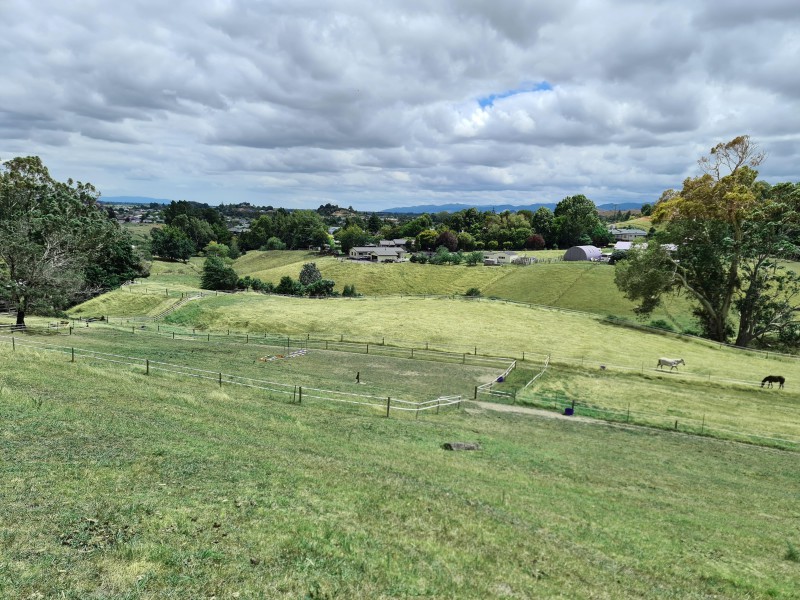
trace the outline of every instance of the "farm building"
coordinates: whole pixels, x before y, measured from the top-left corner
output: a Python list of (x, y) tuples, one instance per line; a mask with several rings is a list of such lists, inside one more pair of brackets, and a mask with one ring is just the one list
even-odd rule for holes
[(374, 262), (400, 262), (406, 255), (405, 249), (401, 247), (388, 247), (367, 246), (363, 247), (353, 247), (348, 254), (350, 258), (356, 260), (366, 260)]
[(616, 241), (633, 241), (647, 236), (647, 232), (643, 230), (630, 228), (631, 229), (625, 229), (611, 228), (610, 231)]
[(588, 246), (575, 246), (568, 249), (564, 255), (563, 260), (566, 261), (584, 261), (601, 260), (601, 252), (599, 248), (590, 245)]
[(491, 266), (505, 264), (511, 264), (513, 260), (517, 258), (517, 253), (513, 251), (507, 251), (503, 252), (484, 252), (484, 265)]

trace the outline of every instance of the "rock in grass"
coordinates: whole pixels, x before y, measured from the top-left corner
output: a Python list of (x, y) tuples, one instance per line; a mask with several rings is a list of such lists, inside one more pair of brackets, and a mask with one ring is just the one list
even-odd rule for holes
[(462, 450), (480, 450), (481, 448), (480, 444), (476, 442), (447, 442), (442, 445), (443, 449), (451, 451)]

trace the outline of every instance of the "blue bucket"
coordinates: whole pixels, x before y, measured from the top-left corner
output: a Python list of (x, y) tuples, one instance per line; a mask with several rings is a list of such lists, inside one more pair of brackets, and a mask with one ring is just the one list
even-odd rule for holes
[(572, 416), (574, 413), (574, 409), (571, 407), (565, 407), (564, 411), (564, 415), (568, 416)]

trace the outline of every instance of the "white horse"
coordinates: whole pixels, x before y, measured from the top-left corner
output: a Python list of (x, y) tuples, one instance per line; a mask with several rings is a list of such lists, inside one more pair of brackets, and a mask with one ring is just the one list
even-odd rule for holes
[(662, 371), (664, 366), (669, 366), (671, 370), (676, 369), (679, 364), (685, 365), (684, 359), (680, 358), (676, 359), (666, 358), (660, 358), (658, 361), (657, 368), (662, 368)]

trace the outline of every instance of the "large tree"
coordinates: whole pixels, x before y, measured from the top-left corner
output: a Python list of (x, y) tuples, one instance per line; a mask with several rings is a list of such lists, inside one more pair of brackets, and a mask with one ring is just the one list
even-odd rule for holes
[[(694, 311), (704, 335), (718, 341), (728, 341), (736, 332), (735, 343), (744, 346), (772, 335), (783, 337), (796, 329), (798, 282), (797, 275), (785, 269), (779, 260), (797, 253), (795, 244), (800, 206), (795, 195), (779, 187), (773, 195), (767, 185), (758, 181), (755, 169), (765, 156), (745, 135), (717, 145), (699, 162), (705, 173), (700, 176), (686, 179), (680, 192), (666, 190), (653, 210), (653, 221), (665, 225), (648, 249), (631, 252), (630, 260), (619, 263), (615, 277), (618, 286), (628, 298), (640, 302), (639, 311), (647, 315), (658, 305), (664, 293), (683, 292), (694, 302)], [(671, 253), (659, 244), (674, 244), (676, 249)]]
[(25, 326), (25, 316), (31, 312), (52, 313), (143, 273), (140, 259), (134, 250), (130, 238), (97, 203), (99, 194), (92, 185), (74, 181), (60, 182), (54, 180), (39, 157), (18, 157), (3, 163), (0, 169), (0, 294), (17, 308), (17, 325)]
[(564, 199), (557, 204), (554, 213), (554, 221), (553, 226), (556, 232), (559, 247), (566, 248), (576, 245), (584, 245), (603, 241), (595, 238), (605, 230), (595, 204), (583, 195), (575, 195)]

